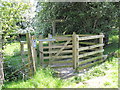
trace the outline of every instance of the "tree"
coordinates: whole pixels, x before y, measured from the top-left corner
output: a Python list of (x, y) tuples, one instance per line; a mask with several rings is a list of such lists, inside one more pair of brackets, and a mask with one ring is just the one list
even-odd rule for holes
[(117, 12), (117, 8), (116, 8), (114, 3), (104, 2), (100, 3), (96, 3), (74, 2), (70, 3), (66, 2), (62, 2), (57, 3), (38, 3), (38, 5), (37, 7), (41, 9), (36, 11), (38, 11), (35, 19), (34, 26), (36, 27), (36, 31), (39, 33), (43, 33), (45, 35), (52, 32), (52, 24), (49, 22), (44, 22), (44, 20), (48, 20), (63, 19), (64, 21), (64, 22), (56, 24), (57, 32), (56, 34), (72, 34), (73, 31), (80, 34), (84, 33), (88, 33), (97, 34), (101, 32), (108, 34), (112, 31), (114, 25), (115, 26), (116, 26)]
[[(18, 29), (22, 28), (21, 25), (17, 25), (21, 23), (19, 22), (25, 22), (25, 19), (23, 15), (29, 7), (27, 4), (21, 2), (17, 3), (15, 2), (11, 2), (1, 1), (0, 10), (0, 15), (1, 19), (0, 17), (0, 22), (2, 26), (3, 38), (4, 42), (7, 41), (7, 36), (11, 34), (11, 33), (15, 33)], [(14, 39), (15, 36), (14, 35), (10, 38), (13, 39)]]

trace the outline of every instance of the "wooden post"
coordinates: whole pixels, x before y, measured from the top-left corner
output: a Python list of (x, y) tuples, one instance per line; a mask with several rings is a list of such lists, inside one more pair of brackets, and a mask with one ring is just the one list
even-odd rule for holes
[[(43, 56), (43, 42), (41, 41), (39, 41), (39, 53), (40, 63), (42, 67), (44, 63)], [(40, 35), (39, 38), (39, 40), (42, 39), (42, 35)]]
[(54, 37), (55, 35), (56, 27), (56, 23), (59, 22), (63, 22), (65, 20), (61, 19), (55, 19), (51, 20), (43, 20), (46, 22), (51, 22), (52, 24), (52, 33)]
[(26, 33), (27, 44), (28, 50), (28, 62), (31, 63), (28, 68), (30, 68), (29, 76), (30, 76), (34, 75), (34, 71), (33, 62), (32, 54), (31, 45), (31, 37), (29, 33)]
[(37, 54), (36, 47), (37, 45), (35, 36), (32, 36), (32, 43), (31, 47), (32, 53), (32, 58), (33, 62), (34, 72), (36, 72), (37, 60)]
[[(49, 48), (49, 58), (50, 56), (49, 61), (49, 65), (50, 65), (52, 61), (51, 62), (52, 58), (52, 53), (50, 53), (52, 50), (52, 48)], [(52, 45), (52, 41), (49, 41), (49, 47), (53, 46)], [(50, 34), (48, 34), (48, 38), (51, 39), (52, 37), (52, 35)]]
[(73, 67), (76, 71), (77, 65), (77, 54), (78, 56), (77, 51), (77, 43), (76, 45), (77, 41), (76, 34), (74, 31), (72, 37), (73, 41), (72, 39), (73, 47)]
[(79, 61), (79, 37), (80, 36), (76, 35), (76, 67), (77, 65), (76, 70), (77, 72), (77, 69)]
[(23, 65), (26, 64), (23, 62), (25, 62), (23, 57), (24, 53), (24, 42), (23, 44), (21, 40), (20, 45), (20, 49), (22, 61)]
[[(105, 37), (100, 37), (99, 42), (101, 44), (103, 44), (103, 38)], [(101, 45), (100, 50), (103, 50), (103, 46), (102, 47)], [(100, 55), (103, 56), (103, 52), (101, 52)], [(100, 33), (100, 35), (103, 35), (103, 33)], [(101, 59), (102, 61), (102, 58)]]
[(56, 23), (57, 22), (53, 21), (52, 24), (53, 31), (52, 32), (53, 36), (55, 36), (55, 35)]

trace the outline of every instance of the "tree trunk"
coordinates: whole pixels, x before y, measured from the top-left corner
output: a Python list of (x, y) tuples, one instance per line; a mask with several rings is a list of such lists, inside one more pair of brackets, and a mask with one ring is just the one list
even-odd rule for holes
[(3, 50), (2, 42), (3, 43), (2, 35), (0, 35), (0, 86), (3, 85), (4, 76), (3, 69), (3, 51), (2, 53)]

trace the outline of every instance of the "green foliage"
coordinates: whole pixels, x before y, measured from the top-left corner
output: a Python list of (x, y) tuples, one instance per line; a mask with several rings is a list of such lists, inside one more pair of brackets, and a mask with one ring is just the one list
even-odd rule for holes
[[(20, 68), (21, 68), (22, 64), (22, 59), (20, 55), (20, 45), (17, 41), (16, 43), (7, 44), (5, 49), (4, 50), (4, 72), (5, 82), (10, 81), (15, 81), (19, 79), (22, 79), (22, 73), (18, 72), (18, 73), (12, 76), (10, 76), (14, 71)], [(26, 57), (28, 56), (23, 56)]]
[[(7, 41), (7, 37), (5, 37), (11, 34), (11, 33), (15, 33), (17, 30), (21, 28), (20, 24), (19, 26), (18, 24), (21, 22), (25, 22), (25, 18), (24, 18), (23, 14), (25, 14), (26, 10), (30, 7), (25, 3), (19, 3), (13, 2), (1, 1), (0, 11), (0, 15), (1, 19), (0, 17), (0, 23), (2, 27), (2, 31), (4, 36), (4, 41), (6, 39)], [(14, 34), (12, 38), (11, 36), (10, 39), (14, 39), (15, 38)]]
[(42, 34), (47, 35), (47, 33), (52, 33), (52, 24), (53, 23), (44, 21), (45, 20), (50, 20), (63, 19), (64, 21), (65, 22), (60, 22), (56, 24), (56, 34), (72, 34), (72, 32), (76, 32), (81, 34), (82, 33), (88, 33), (97, 34), (101, 32), (108, 33), (113, 29), (113, 25), (116, 29), (117, 26), (116, 25), (118, 21), (117, 16), (118, 16), (117, 5), (116, 3), (103, 2), (101, 3), (93, 3), (75, 2), (70, 2), (72, 3), (64, 2), (58, 2), (56, 3), (39, 3), (38, 6), (39, 7), (42, 9), (38, 10), (35, 20), (34, 25), (36, 27), (36, 31), (39, 33), (44, 33)]

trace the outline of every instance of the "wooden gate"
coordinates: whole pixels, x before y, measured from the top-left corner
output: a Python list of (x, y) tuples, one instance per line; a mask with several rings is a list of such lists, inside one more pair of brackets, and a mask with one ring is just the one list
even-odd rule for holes
[[(96, 64), (96, 63), (103, 62), (103, 53), (104, 49), (103, 48), (104, 44), (103, 43), (103, 39), (104, 35), (103, 34), (97, 35), (80, 35), (73, 33), (73, 35), (69, 35), (63, 36), (52, 37), (51, 35), (48, 35), (48, 38), (45, 38), (43, 39), (42, 35), (40, 35), (38, 41), (33, 35), (33, 37), (28, 39), (27, 41), (28, 47), (28, 59), (31, 64), (31, 66), (33, 70), (33, 72), (36, 71), (36, 66), (39, 64), (44, 67), (48, 66), (54, 68), (60, 68), (73, 67), (73, 69), (78, 70), (82, 70)], [(36, 47), (37, 43), (37, 40), (39, 43), (39, 51), (38, 48)], [(37, 57), (39, 53), (39, 60)]]
[[(60, 68), (67, 67), (71, 67), (73, 66), (72, 61), (73, 63), (72, 58), (72, 46), (73, 48), (72, 43), (72, 37), (64, 36), (53, 37), (54, 39), (54, 41), (51, 40), (53, 40), (50, 36), (52, 35), (49, 35), (48, 39), (44, 39), (44, 41), (41, 36), (39, 42), (40, 59), (41, 60), (42, 60), (41, 64), (43, 65), (47, 64), (45, 65), (48, 65), (53, 68)], [(46, 40), (48, 42), (49, 42), (47, 46), (47, 44), (45, 45)]]

